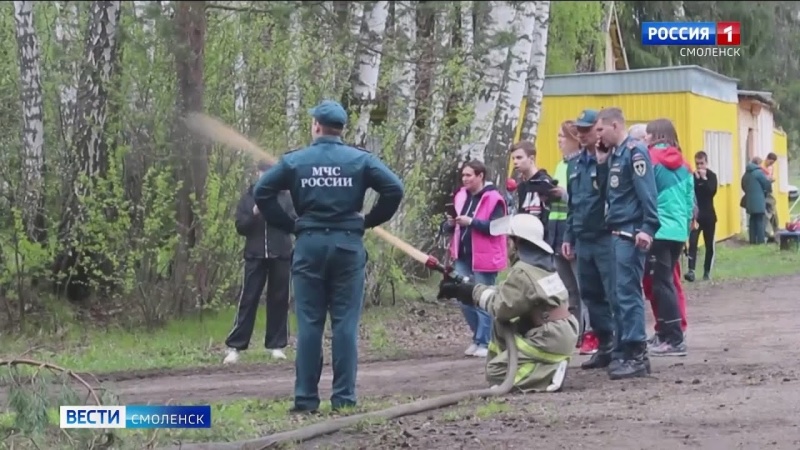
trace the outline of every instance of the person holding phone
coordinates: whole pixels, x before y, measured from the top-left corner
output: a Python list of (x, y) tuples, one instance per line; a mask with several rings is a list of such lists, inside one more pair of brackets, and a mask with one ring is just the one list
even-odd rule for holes
[[(498, 273), (507, 267), (508, 253), (506, 236), (492, 236), (489, 229), (490, 222), (507, 214), (506, 200), (493, 184), (486, 182), (486, 167), (482, 162), (475, 160), (465, 163), (461, 170), (463, 187), (456, 192), (453, 201), (453, 210), (449, 212), (441, 227), (442, 232), (452, 236), (449, 251), (457, 273), (468, 278), (473, 282), (485, 285), (494, 285)], [(488, 313), (475, 306), (460, 303), (463, 314), (472, 333), (472, 343), (465, 351), (465, 355), (485, 358), (488, 354), (488, 348), (492, 333), (492, 320)]]
[(584, 110), (576, 121), (577, 136), (581, 146), (579, 155), (569, 161), (567, 172), (567, 215), (561, 253), (567, 259), (576, 261), (579, 290), (586, 307), (591, 327), (597, 346), (590, 359), (581, 364), (582, 370), (603, 369), (609, 366), (613, 358), (615, 323), (614, 317), (613, 274), (614, 259), (612, 248), (612, 238), (605, 223), (605, 210), (607, 167), (602, 163), (608, 155), (602, 153), (595, 128), (598, 114), (596, 110)]

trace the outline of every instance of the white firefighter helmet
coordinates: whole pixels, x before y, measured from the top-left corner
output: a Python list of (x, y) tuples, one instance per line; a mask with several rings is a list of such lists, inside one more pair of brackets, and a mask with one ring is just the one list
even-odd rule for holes
[(495, 236), (505, 235), (518, 237), (531, 243), (550, 254), (554, 253), (552, 248), (548, 243), (544, 241), (544, 228), (542, 222), (536, 217), (530, 214), (524, 213), (519, 214), (508, 215), (490, 222), (490, 233)]

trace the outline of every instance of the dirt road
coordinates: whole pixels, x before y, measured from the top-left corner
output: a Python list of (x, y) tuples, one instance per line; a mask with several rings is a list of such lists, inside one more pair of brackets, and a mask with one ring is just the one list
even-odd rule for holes
[[(513, 396), (494, 414), (475, 418), (476, 405), (404, 420), (309, 442), (304, 448), (434, 448), (530, 448), (533, 440), (538, 448), (556, 448), (563, 440), (581, 448), (657, 449), (692, 448), (729, 449), (800, 448), (799, 420), (800, 388), (798, 360), (800, 356), (800, 276), (775, 279), (770, 282), (754, 281), (723, 285), (707, 283), (689, 291), (689, 357), (653, 359), (654, 372), (651, 378), (625, 382), (610, 382), (603, 374), (571, 370), (564, 392), (556, 395)], [(126, 401), (205, 401), (246, 396), (289, 397), (292, 389), (292, 367), (174, 376), (124, 381), (111, 386)], [(482, 362), (468, 359), (432, 358), (362, 365), (359, 370), (359, 393), (363, 396), (397, 395), (431, 395), (459, 388), (468, 389), (483, 386)], [(572, 363), (577, 366), (584, 358), (577, 357)], [(326, 376), (323, 387), (330, 385)]]
[[(567, 442), (578, 448), (658, 449), (693, 448), (726, 449), (800, 449), (800, 405), (800, 365), (800, 275), (765, 281), (753, 281), (725, 284), (699, 283), (689, 291), (689, 357), (653, 359), (652, 378), (613, 383), (602, 373), (570, 370), (564, 392), (556, 395), (511, 396), (492, 413), (475, 414), (478, 404), (400, 420), (383, 426), (359, 427), (358, 433), (350, 432), (309, 442), (303, 448), (492, 448), (532, 448), (556, 448)], [(160, 403), (171, 400), (175, 403), (205, 402), (244, 397), (290, 398), (294, 376), (291, 363), (280, 367), (209, 368), (204, 373), (185, 371), (168, 374), (139, 374), (132, 379), (114, 381), (110, 376), (105, 386), (121, 396), (122, 403), (149, 402)], [(393, 362), (362, 364), (359, 368), (359, 395), (366, 397), (430, 395), (484, 386), (482, 361), (440, 356)], [(322, 396), (327, 396), (330, 383), (329, 368), (325, 371)], [(439, 346), (438, 351), (456, 355), (461, 348), (445, 349)], [(571, 365), (577, 366), (585, 358), (576, 356)], [(436, 345), (420, 342), (420, 346), (429, 348)]]

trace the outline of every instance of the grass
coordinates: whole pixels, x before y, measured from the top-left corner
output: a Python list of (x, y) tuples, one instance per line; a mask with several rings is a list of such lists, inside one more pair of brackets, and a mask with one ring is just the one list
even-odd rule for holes
[[(223, 355), (224, 341), (230, 330), (236, 309), (231, 307), (216, 313), (176, 320), (159, 329), (148, 331), (142, 329), (126, 330), (118, 328), (102, 329), (87, 329), (85, 324), (75, 323), (68, 308), (55, 308), (56, 321), (60, 324), (60, 330), (55, 334), (19, 337), (7, 336), (0, 337), (1, 354), (12, 357), (24, 353), (25, 357), (45, 361), (82, 372), (101, 373), (135, 370), (184, 368), (220, 364)], [(401, 350), (391, 338), (385, 324), (397, 314), (399, 307), (382, 307), (366, 309), (362, 319), (362, 325), (369, 349), (383, 357), (391, 357)], [(266, 317), (262, 307), (259, 312), (249, 350), (241, 353), (241, 363), (252, 363), (271, 362), (263, 346)], [(296, 318), (290, 314), (290, 333), (294, 336), (296, 329)], [(291, 346), (287, 350), (287, 356), (291, 361), (294, 356)]]
[[(239, 400), (212, 404), (212, 427), (208, 429), (162, 429), (157, 431), (140, 429), (123, 429), (115, 430), (115, 436), (118, 441), (113, 447), (120, 450), (147, 448), (148, 443), (152, 448), (177, 442), (220, 442), (250, 439), (297, 428), (332, 418), (378, 410), (409, 401), (406, 397), (391, 397), (379, 399), (361, 398), (359, 406), (343, 413), (331, 413), (329, 401), (322, 403), (319, 416), (300, 416), (287, 413), (292, 405), (290, 400), (269, 401), (257, 400)], [(7, 440), (0, 448), (14, 448), (18, 449), (35, 448), (65, 448), (67, 437), (64, 433), (53, 433), (51, 429), (49, 433), (26, 433), (24, 440), (20, 437), (14, 446), (12, 440)], [(12, 413), (0, 414), (0, 435), (9, 436), (18, 431), (14, 429), (16, 416)], [(59, 413), (56, 408), (48, 410), (48, 422), (52, 428), (57, 428), (59, 423)], [(355, 430), (376, 424), (373, 422), (356, 424)], [(36, 441), (35, 445), (31, 444), (32, 439)]]
[[(214, 313), (174, 321), (157, 330), (87, 329), (85, 324), (74, 323), (72, 310), (62, 305), (52, 310), (60, 329), (55, 333), (43, 333), (37, 336), (12, 337), (6, 336), (0, 337), (0, 346), (3, 355), (14, 356), (27, 351), (26, 357), (50, 362), (76, 371), (97, 373), (154, 369), (170, 369), (217, 365), (221, 362), (224, 340), (230, 330), (234, 309), (230, 308)], [(746, 278), (757, 278), (800, 273), (800, 252), (779, 251), (776, 245), (750, 246), (733, 239), (718, 244), (713, 276), (716, 282)], [(368, 350), (380, 358), (397, 357), (403, 352), (403, 344), (393, 335), (390, 325), (399, 321), (398, 317), (407, 316), (407, 308), (382, 306), (368, 309), (362, 318), (362, 341)], [(265, 327), (265, 313), (260, 309), (250, 350), (242, 354), (242, 363), (266, 363), (271, 361), (263, 348), (263, 331)], [(293, 315), (290, 319), (291, 334), (295, 334), (296, 322)], [(295, 356), (289, 347), (287, 355), (291, 359)], [(697, 257), (702, 261), (702, 246)], [(504, 279), (505, 272), (497, 280)]]
[[(717, 244), (713, 271), (712, 275), (715, 282), (754, 278), (766, 278), (800, 273), (800, 251), (781, 251), (775, 244), (752, 246), (743, 242), (737, 238)], [(705, 248), (701, 247), (698, 251), (698, 265), (701, 266)]]

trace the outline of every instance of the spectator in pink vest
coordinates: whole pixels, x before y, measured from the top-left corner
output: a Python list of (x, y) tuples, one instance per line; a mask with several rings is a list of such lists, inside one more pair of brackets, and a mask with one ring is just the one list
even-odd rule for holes
[[(490, 221), (507, 215), (507, 205), (505, 199), (492, 183), (486, 183), (486, 167), (480, 161), (474, 160), (465, 164), (461, 171), (463, 187), (456, 192), (453, 202), (457, 217), (448, 217), (442, 225), (442, 232), (452, 235), (450, 250), (455, 270), (460, 274), (468, 277), (476, 283), (494, 286), (498, 273), (507, 267), (507, 242), (505, 236), (491, 236), (489, 232)], [(459, 303), (468, 324), (473, 334), (473, 341), (464, 354), (468, 356), (486, 357), (488, 344), (491, 337), (491, 326), (492, 320), (488, 313), (474, 306), (469, 306)]]

